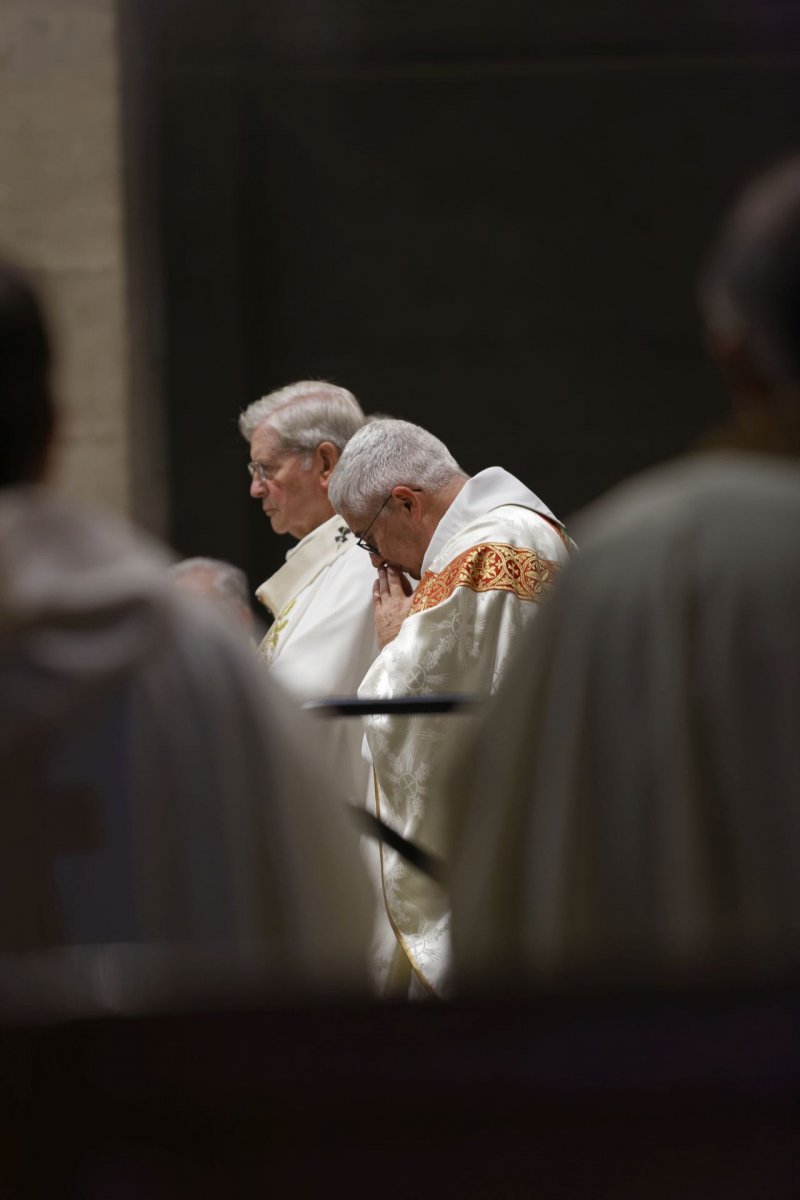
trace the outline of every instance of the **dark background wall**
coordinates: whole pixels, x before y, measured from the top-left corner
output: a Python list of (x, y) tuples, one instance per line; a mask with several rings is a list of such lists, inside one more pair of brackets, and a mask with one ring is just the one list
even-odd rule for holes
[(142, 410), (152, 411), (154, 389), (166, 415), (171, 541), (182, 554), (209, 553), (237, 560), (256, 584), (277, 565), (286, 549), (247, 494), (246, 447), (234, 427), (239, 410), (263, 392), (300, 377), (326, 377), (352, 388), (366, 409), (418, 420), (445, 439), (468, 471), (499, 462), (520, 476), (565, 516), (631, 472), (681, 450), (725, 409), (721, 386), (704, 357), (693, 292), (696, 269), (718, 217), (744, 179), (795, 147), (800, 126), (800, 24), (791, 5), (739, 0), (548, 0), (225, 0), (120, 0), (130, 241)]

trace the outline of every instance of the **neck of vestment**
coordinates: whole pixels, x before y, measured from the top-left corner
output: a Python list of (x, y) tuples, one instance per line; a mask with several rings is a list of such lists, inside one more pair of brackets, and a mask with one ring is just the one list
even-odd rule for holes
[(507, 505), (517, 505), (538, 513), (563, 531), (563, 525), (539, 497), (503, 468), (491, 466), (467, 480), (437, 525), (422, 561), (422, 573), (429, 569), (430, 565), (450, 539), (472, 521), (481, 517), (495, 508)]
[(353, 544), (353, 535), (340, 515), (334, 515), (303, 538), (287, 552), (285, 564), (256, 590), (256, 597), (275, 617), (341, 553)]

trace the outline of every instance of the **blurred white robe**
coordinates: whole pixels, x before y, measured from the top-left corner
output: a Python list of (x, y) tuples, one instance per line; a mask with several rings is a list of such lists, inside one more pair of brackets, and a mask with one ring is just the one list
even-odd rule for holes
[[(533, 493), (501, 468), (489, 468), (468, 481), (438, 525), (423, 561), (421, 580), (397, 637), (383, 649), (358, 691), (363, 699), (450, 693), (487, 696), (499, 682), (524, 630), (568, 555), (568, 540), (559, 522)], [(440, 788), (444, 744), (469, 717), (445, 715), (430, 717), (372, 717), (366, 722), (368, 743), (375, 769), (377, 813), (399, 832), (433, 854), (446, 855), (450, 816)], [(449, 965), (449, 901), (445, 889), (405, 864), (393, 850), (381, 850), (384, 902), (396, 938), (374, 969), (388, 994), (446, 994)]]
[[(302, 539), (287, 555), (285, 565), (257, 589), (256, 596), (276, 618), (260, 645), (259, 654), (271, 672), (299, 703), (334, 696), (354, 696), (360, 683), (377, 654), (371, 589), (376, 576), (367, 554), (357, 546), (354, 537), (341, 518), (336, 515)], [(331, 777), (353, 802), (362, 803), (367, 790), (369, 769), (361, 754), (362, 730), (357, 720), (317, 718), (315, 722), (315, 743)]]
[(334, 783), (316, 762), (306, 718), (287, 710), (284, 696), (207, 604), (180, 595), (168, 577), (164, 554), (116, 520), (83, 512), (41, 489), (19, 488), (0, 493), (0, 955), (14, 954), (17, 972), (42, 957), (74, 961), (76, 949), (86, 953), (90, 976), (95, 950), (109, 969), (108, 947), (118, 947), (129, 967), (136, 947), (166, 963), (249, 965), (279, 986), (358, 986), (364, 979), (372, 913), (371, 893)]
[(688, 459), (643, 475), (594, 505), (574, 528), (582, 550), (561, 577), (557, 603), (545, 604), (479, 734), (455, 749), (448, 795), (463, 806), (452, 880), (454, 944), (458, 973), (469, 984), (509, 975), (538, 981), (615, 966), (679, 973), (798, 960), (800, 945), (800, 468), (784, 461), (730, 453)]

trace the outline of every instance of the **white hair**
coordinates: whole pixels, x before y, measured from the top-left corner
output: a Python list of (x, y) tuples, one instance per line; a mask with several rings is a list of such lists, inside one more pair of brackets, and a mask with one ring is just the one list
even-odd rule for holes
[(467, 477), (442, 441), (421, 427), (406, 421), (384, 418), (364, 425), (350, 440), (331, 476), (328, 495), (335, 511), (364, 517), (380, 504), (396, 486), (403, 485), (435, 492), (456, 479)]
[(238, 567), (225, 561), (206, 557), (193, 557), (181, 561), (170, 568), (170, 575), (176, 580), (190, 576), (205, 576), (211, 582), (212, 590), (222, 598), (238, 603), (247, 607), (250, 603), (249, 587), (245, 572)]
[(249, 443), (259, 427), (267, 420), (278, 436), (281, 446), (285, 451), (309, 453), (324, 441), (330, 442), (341, 452), (355, 432), (364, 424), (365, 418), (359, 403), (350, 391), (325, 381), (309, 381), (295, 382), (268, 394), (248, 406), (239, 417), (239, 430)]
[(700, 303), (708, 325), (715, 332), (741, 336), (770, 383), (796, 386), (800, 381), (800, 158), (794, 158), (761, 177), (747, 188), (724, 224), (699, 282)]

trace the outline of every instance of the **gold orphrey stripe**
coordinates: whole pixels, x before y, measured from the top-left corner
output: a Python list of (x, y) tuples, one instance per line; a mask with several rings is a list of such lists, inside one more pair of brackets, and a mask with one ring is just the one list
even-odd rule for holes
[(521, 600), (538, 601), (553, 583), (561, 564), (540, 557), (535, 551), (500, 543), (479, 544), (465, 551), (439, 572), (428, 571), (424, 575), (413, 597), (410, 613), (414, 614), (436, 606), (449, 598), (458, 587), (465, 587), (477, 593), (499, 590), (512, 592)]

